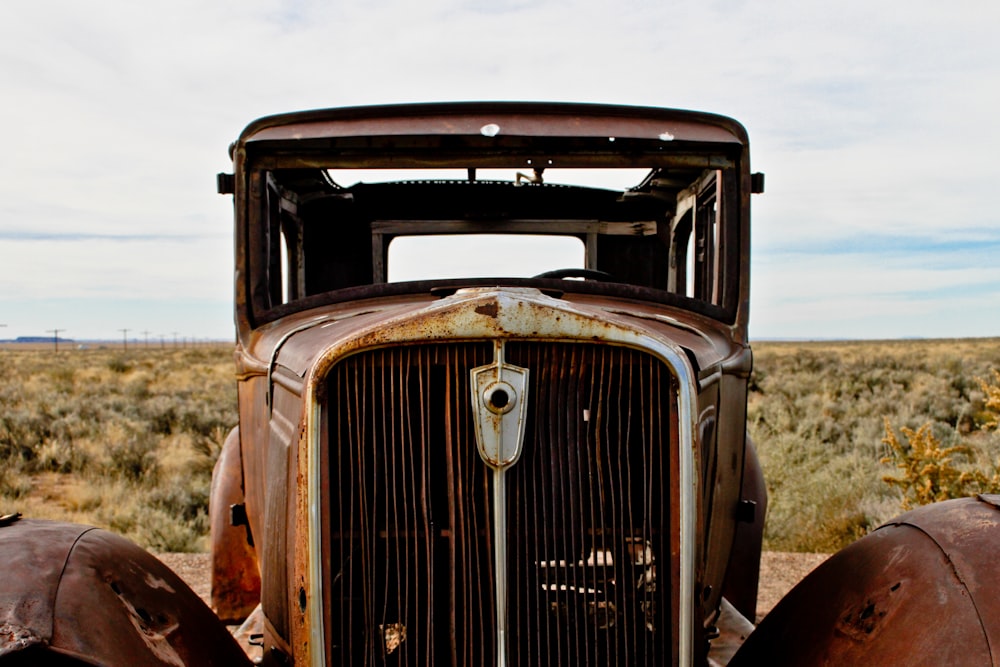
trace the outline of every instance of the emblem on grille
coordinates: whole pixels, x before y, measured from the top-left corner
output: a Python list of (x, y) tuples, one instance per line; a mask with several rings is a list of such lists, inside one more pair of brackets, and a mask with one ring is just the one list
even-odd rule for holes
[(471, 394), (476, 436), (480, 456), (493, 469), (503, 469), (515, 463), (520, 455), (524, 439), (529, 370), (504, 363), (504, 343), (496, 340), (494, 363), (471, 369)]

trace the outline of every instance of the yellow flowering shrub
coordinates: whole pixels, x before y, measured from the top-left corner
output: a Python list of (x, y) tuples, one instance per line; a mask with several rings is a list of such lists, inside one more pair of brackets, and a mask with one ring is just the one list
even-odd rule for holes
[(882, 480), (891, 486), (899, 487), (902, 492), (902, 505), (904, 509), (949, 499), (969, 496), (978, 493), (995, 493), (1000, 491), (1000, 466), (994, 465), (992, 471), (984, 472), (980, 469), (959, 468), (959, 462), (966, 462), (972, 448), (965, 445), (957, 445), (946, 447), (932, 434), (930, 422), (925, 424), (915, 431), (904, 426), (900, 429), (907, 442), (903, 445), (886, 417), (885, 422), (885, 436), (882, 441), (889, 449), (889, 455), (880, 459), (883, 464), (893, 463), (901, 472), (898, 476), (884, 475)]
[(984, 424), (984, 429), (996, 429), (1000, 423), (1000, 371), (993, 369), (993, 382), (992, 384), (981, 378), (976, 378), (979, 384), (984, 393), (984, 407), (987, 412), (992, 413), (992, 419)]

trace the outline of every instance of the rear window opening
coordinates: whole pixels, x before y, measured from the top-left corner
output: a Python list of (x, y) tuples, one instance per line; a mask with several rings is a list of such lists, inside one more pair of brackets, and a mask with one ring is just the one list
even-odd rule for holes
[(419, 280), (462, 278), (518, 277), (528, 278), (555, 269), (585, 267), (585, 246), (579, 238), (562, 236), (501, 234), (477, 234), (473, 235), (446, 235), (402, 236), (392, 239), (388, 247), (387, 282), (399, 282)]

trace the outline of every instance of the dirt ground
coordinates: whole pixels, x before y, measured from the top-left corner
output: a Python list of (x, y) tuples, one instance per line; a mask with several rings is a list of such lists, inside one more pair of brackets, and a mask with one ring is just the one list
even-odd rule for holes
[(829, 554), (774, 552), (764, 552), (762, 556), (761, 571), (757, 604), (757, 622), (764, 617), (785, 594), (810, 572), (828, 558)]
[[(757, 612), (758, 621), (800, 580), (829, 556), (825, 554), (766, 552), (762, 556), (761, 573)], [(186, 554), (170, 553), (157, 556), (180, 576), (207, 602), (210, 594), (209, 555), (202, 553)]]

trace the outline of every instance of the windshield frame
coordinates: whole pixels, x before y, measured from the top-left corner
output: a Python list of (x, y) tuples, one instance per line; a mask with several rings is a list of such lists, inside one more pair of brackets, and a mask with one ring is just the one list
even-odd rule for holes
[[(274, 117), (251, 124), (233, 148), (237, 223), (237, 323), (242, 332), (302, 310), (352, 300), (441, 290), (478, 285), (534, 286), (554, 292), (575, 292), (666, 304), (699, 313), (734, 328), (739, 339), (745, 337), (748, 284), (749, 165), (745, 131), (733, 120), (691, 112), (611, 107), (558, 107), (557, 115), (547, 106), (544, 120), (532, 116), (530, 107), (515, 113), (506, 104), (504, 125), (510, 126), (512, 118), (534, 120), (534, 126), (552, 124), (558, 130), (532, 136), (514, 135), (487, 136), (481, 132), (412, 134), (387, 133), (362, 136), (333, 129), (346, 110), (334, 110)], [(273, 169), (363, 169), (379, 166), (415, 169), (430, 166), (470, 170), (499, 168), (528, 170), (539, 163), (574, 168), (660, 169), (682, 167), (723, 169), (728, 175), (723, 190), (728, 214), (722, 222), (726, 235), (718, 305), (636, 285), (537, 278), (504, 277), (427, 280), (354, 286), (309, 296), (287, 303), (273, 304), (263, 297), (259, 268), (264, 261), (260, 256), (264, 174)], [(658, 123), (670, 119), (690, 129), (690, 135), (713, 141), (666, 140), (660, 135), (654, 137), (606, 136), (602, 131), (580, 136), (566, 132), (564, 115), (571, 111), (578, 115), (583, 108), (585, 118), (603, 120), (600, 114), (626, 116), (615, 121), (624, 128), (644, 111)], [(350, 110), (346, 117), (369, 127), (376, 111), (419, 132), (423, 123), (451, 120), (443, 108), (434, 107), (431, 121), (426, 116), (427, 107), (415, 106)], [(482, 117), (480, 105), (447, 107), (475, 127), (483, 117), (465, 118), (471, 112)], [(406, 121), (404, 110), (418, 117)]]

